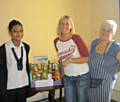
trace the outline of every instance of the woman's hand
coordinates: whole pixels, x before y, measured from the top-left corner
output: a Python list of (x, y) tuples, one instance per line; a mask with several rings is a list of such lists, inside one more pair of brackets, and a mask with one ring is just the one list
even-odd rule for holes
[(120, 72), (120, 68), (118, 68), (118, 72)]
[(71, 59), (66, 59), (68, 60), (62, 61), (62, 66), (65, 67), (69, 64), (71, 63)]

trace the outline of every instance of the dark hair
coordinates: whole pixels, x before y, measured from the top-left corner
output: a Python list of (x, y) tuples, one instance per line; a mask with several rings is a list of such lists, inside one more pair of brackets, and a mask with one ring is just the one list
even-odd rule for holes
[(14, 26), (18, 25), (23, 26), (22, 23), (16, 20), (12, 20), (9, 22), (8, 29), (10, 32)]

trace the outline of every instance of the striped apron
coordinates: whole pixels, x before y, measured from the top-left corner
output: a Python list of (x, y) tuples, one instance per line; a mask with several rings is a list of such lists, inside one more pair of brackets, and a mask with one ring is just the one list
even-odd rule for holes
[[(112, 93), (112, 91), (114, 87), (117, 77), (116, 78), (117, 73), (115, 73), (116, 71), (117, 64), (115, 64), (112, 63), (114, 63), (114, 59), (109, 58), (108, 54), (106, 58), (106, 55), (102, 55), (98, 54), (95, 52), (95, 49), (96, 45), (95, 47), (91, 49), (90, 56), (89, 64), (90, 70), (90, 87), (88, 93), (89, 98), (89, 102), (110, 102)], [(112, 44), (110, 49), (109, 54), (114, 53), (112, 49), (112, 48), (114, 44)], [(111, 67), (110, 65), (114, 64), (112, 65), (114, 66)]]

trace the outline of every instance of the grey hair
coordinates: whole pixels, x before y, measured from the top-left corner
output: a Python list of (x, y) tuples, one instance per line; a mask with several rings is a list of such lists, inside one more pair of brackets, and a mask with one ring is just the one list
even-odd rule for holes
[(113, 20), (105, 20), (101, 26), (101, 29), (99, 30), (106, 29), (111, 29), (114, 35), (115, 34), (116, 34), (117, 27), (117, 23)]

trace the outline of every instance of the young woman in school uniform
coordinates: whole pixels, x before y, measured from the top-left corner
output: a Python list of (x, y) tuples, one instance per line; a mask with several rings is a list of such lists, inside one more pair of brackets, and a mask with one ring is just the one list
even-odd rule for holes
[(58, 53), (59, 61), (62, 66), (64, 70), (64, 82), (65, 102), (87, 102), (87, 96), (89, 84), (89, 74), (88, 76), (89, 68), (87, 63), (88, 59), (88, 50), (86, 45), (80, 35), (75, 34), (74, 29), (74, 25), (72, 20), (69, 15), (65, 15), (59, 20), (58, 27), (58, 37), (55, 38), (54, 42), (57, 53)]
[(13, 20), (9, 22), (8, 29), (10, 37), (10, 41), (9, 41), (5, 43), (1, 46), (0, 47), (0, 102), (26, 102), (26, 96), (28, 88), (29, 83), (29, 79), (28, 75), (29, 71), (28, 56), (30, 48), (29, 45), (23, 42), (22, 43), (22, 39), (24, 34), (23, 26), (22, 23), (16, 20)]

